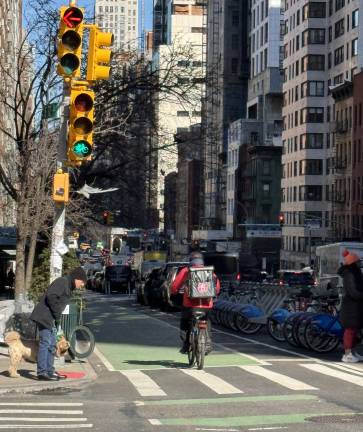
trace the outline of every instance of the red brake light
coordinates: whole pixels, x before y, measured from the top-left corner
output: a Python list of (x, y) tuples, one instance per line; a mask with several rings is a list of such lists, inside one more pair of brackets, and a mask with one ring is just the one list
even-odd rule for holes
[(239, 272), (236, 277), (237, 280), (239, 281), (241, 278), (241, 276)]
[(279, 285), (283, 286), (282, 285), (284, 284), (283, 281), (280, 280), (279, 283)]

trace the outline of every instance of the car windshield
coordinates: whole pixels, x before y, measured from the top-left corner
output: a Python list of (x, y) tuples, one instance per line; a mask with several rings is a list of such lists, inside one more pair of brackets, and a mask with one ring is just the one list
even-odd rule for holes
[(311, 274), (307, 272), (284, 272), (282, 277), (282, 281), (287, 284), (292, 284), (297, 285), (295, 284), (306, 285), (312, 285), (314, 284), (314, 280)]

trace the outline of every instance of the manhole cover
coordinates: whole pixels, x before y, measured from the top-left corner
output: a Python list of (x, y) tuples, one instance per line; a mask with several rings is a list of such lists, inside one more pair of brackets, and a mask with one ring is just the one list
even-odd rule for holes
[(363, 415), (361, 414), (353, 414), (351, 415), (347, 414), (345, 415), (335, 415), (319, 416), (309, 417), (305, 419), (307, 421), (319, 423), (325, 423), (329, 424), (330, 423), (351, 424), (356, 423), (363, 423)]

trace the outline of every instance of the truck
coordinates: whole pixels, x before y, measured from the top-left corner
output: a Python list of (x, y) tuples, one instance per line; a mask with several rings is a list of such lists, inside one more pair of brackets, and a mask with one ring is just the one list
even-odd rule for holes
[(338, 276), (337, 272), (339, 268), (343, 263), (344, 258), (343, 255), (344, 250), (354, 253), (363, 259), (363, 242), (339, 242), (316, 247), (315, 275), (320, 291), (335, 290), (342, 287), (342, 280), (340, 276)]

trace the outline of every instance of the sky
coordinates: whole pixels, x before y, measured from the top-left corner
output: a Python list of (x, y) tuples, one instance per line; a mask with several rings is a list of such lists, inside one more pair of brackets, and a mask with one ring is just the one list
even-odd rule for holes
[[(152, 6), (153, 0), (145, 0), (145, 26), (146, 30), (151, 30), (152, 28)], [(87, 14), (90, 15), (93, 13), (94, 5), (94, 0), (79, 0), (75, 3), (80, 7), (85, 7), (87, 11)], [(59, 7), (65, 5), (65, 6), (69, 4), (70, 3), (66, 0), (56, 0), (55, 4)], [(141, 17), (141, 0), (137, 0), (139, 1), (139, 7), (140, 19)]]

